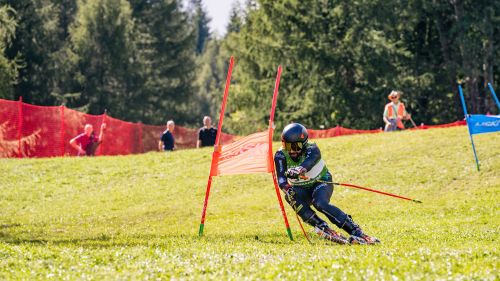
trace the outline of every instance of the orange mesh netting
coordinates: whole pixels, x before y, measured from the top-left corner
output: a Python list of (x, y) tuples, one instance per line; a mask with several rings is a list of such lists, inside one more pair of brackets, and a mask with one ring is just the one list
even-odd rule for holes
[(374, 130), (359, 130), (349, 129), (338, 126), (336, 126), (336, 127), (328, 129), (322, 130), (318, 130), (308, 129), (308, 132), (309, 138), (327, 138), (340, 136), (345, 135), (359, 134), (376, 133), (382, 131), (378, 129)]
[(222, 146), (221, 152), (213, 153), (215, 157), (212, 162), (211, 172), (211, 176), (227, 175), (234, 174), (247, 174), (271, 172), (268, 165), (269, 137), (269, 131), (254, 133), (238, 140), (226, 146)]
[[(316, 138), (328, 138), (342, 136), (346, 135), (361, 134), (370, 134), (383, 132), (383, 129), (365, 130), (358, 130), (345, 128), (338, 126), (333, 128), (322, 130), (318, 130), (308, 129), (309, 138), (313, 139)], [(419, 126), (413, 128), (409, 128), (410, 130), (429, 129), (440, 128), (444, 128), (458, 126), (466, 126), (466, 120), (461, 120), (450, 123), (434, 125), (425, 125), (423, 124)]]
[[(94, 127), (94, 131), (97, 137), (103, 122), (107, 125), (105, 130), (102, 144), (96, 150), (96, 155), (121, 155), (141, 153), (157, 150), (160, 137), (166, 126), (145, 125), (141, 123), (132, 123), (113, 118), (105, 114), (99, 115), (93, 115), (87, 114), (61, 106), (39, 106), (27, 104), (20, 101), (12, 101), (0, 99), (0, 157), (49, 157), (69, 155), (77, 155), (77, 151), (68, 143), (72, 138), (82, 133), (85, 124), (90, 124)], [(174, 135), (177, 149), (195, 148), (198, 137), (198, 129), (191, 129), (176, 125), (173, 135)], [(221, 138), (221, 144), (232, 143), (236, 136), (222, 133)]]
[[(158, 126), (127, 122), (113, 118), (105, 114), (99, 115), (93, 115), (87, 114), (61, 106), (39, 106), (27, 104), (20, 101), (12, 101), (0, 99), (0, 157), (49, 157), (69, 155), (77, 155), (76, 150), (69, 145), (69, 141), (77, 135), (83, 132), (83, 128), (87, 123), (92, 125), (97, 136), (102, 122), (107, 124), (102, 144), (96, 149), (96, 155), (121, 155), (141, 153), (157, 150), (160, 137), (166, 126)], [(379, 129), (373, 130), (355, 130), (338, 126), (330, 129), (320, 130), (308, 130), (309, 138), (328, 138), (346, 135), (374, 133), (383, 132)], [(191, 129), (176, 125), (174, 132), (175, 141), (177, 149), (195, 148), (198, 137), (198, 129)], [(451, 123), (436, 125), (422, 125), (412, 129), (425, 129), (440, 128), (466, 125), (465, 119)], [(236, 140), (237, 136), (221, 133), (221, 144), (229, 144)]]

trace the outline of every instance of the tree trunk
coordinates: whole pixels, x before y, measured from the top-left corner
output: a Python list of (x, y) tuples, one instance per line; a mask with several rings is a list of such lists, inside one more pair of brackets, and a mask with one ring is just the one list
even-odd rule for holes
[[(436, 6), (436, 2), (434, 0), (434, 13), (436, 26), (438, 33), (444, 60), (445, 64), (445, 68), (447, 72), (447, 77), (451, 87), (452, 91), (456, 104), (460, 104), (461, 102), (460, 97), (458, 93), (457, 78), (457, 70), (456, 63), (451, 58), (451, 44), (448, 35), (449, 30), (446, 30), (442, 18), (443, 18)], [(457, 118), (462, 120), (463, 115), (457, 110)]]

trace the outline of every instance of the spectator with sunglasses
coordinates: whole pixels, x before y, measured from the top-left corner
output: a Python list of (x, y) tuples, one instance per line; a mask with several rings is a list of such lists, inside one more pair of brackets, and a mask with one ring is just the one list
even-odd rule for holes
[[(308, 141), (308, 133), (305, 127), (298, 123), (291, 123), (284, 128), (281, 136), (282, 140), (282, 146), (275, 154), (274, 158), (278, 183), (280, 188), (285, 194), (285, 199), (302, 219), (306, 223), (314, 227), (314, 231), (322, 237), (333, 242), (341, 244), (373, 244), (381, 242), (376, 238), (372, 237), (365, 234), (352, 218), (330, 202), (333, 191), (332, 176), (328, 170), (317, 145)], [(336, 232), (322, 219), (316, 213), (311, 207), (311, 205), (318, 211), (322, 213), (334, 224), (348, 233), (348, 238)]]
[(393, 90), (388, 96), (390, 103), (386, 104), (383, 115), (383, 119), (385, 123), (385, 127), (384, 131), (389, 132), (389, 131), (404, 130), (405, 128), (404, 124), (403, 124), (402, 120), (408, 120), (412, 117), (407, 112), (404, 105), (401, 101), (400, 103), (401, 92)]

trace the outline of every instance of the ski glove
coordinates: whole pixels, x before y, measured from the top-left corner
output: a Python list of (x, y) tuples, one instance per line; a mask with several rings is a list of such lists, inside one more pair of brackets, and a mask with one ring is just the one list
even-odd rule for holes
[(291, 168), (286, 171), (285, 175), (287, 178), (294, 179), (299, 179), (299, 177), (307, 172), (308, 171), (304, 168), (300, 166), (296, 166), (298, 167)]

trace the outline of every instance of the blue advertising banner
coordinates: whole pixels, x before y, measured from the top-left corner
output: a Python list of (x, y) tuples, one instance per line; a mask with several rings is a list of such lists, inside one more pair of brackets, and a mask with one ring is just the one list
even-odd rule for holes
[(500, 131), (500, 115), (467, 115), (467, 123), (469, 127), (470, 134), (477, 134), (495, 132)]

